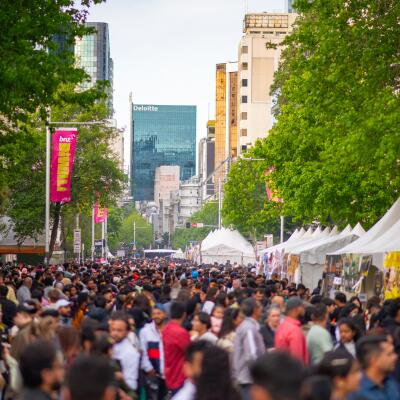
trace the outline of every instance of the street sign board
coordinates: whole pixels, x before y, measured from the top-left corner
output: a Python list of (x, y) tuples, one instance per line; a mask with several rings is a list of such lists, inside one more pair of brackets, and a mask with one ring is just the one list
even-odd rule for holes
[(125, 257), (125, 250), (117, 250), (117, 257)]
[(75, 254), (79, 254), (81, 251), (81, 231), (80, 229), (76, 229), (74, 230), (73, 241), (73, 250)]

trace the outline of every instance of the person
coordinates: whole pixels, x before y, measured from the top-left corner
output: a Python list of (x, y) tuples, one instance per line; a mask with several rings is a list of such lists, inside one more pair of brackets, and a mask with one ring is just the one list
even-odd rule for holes
[[(332, 386), (331, 381), (328, 377), (320, 375), (311, 375), (306, 378), (303, 383), (300, 394), (300, 400), (332, 400)], [(334, 397), (333, 398), (335, 400), (339, 400)]]
[(356, 358), (356, 342), (359, 336), (357, 327), (351, 318), (344, 318), (339, 321), (337, 325), (339, 329), (340, 340), (335, 347), (335, 349), (342, 348), (346, 350), (352, 357)]
[(64, 378), (64, 372), (60, 355), (58, 355), (55, 348), (49, 341), (37, 340), (26, 347), (22, 353), (19, 364), (21, 374), (23, 381), (23, 388), (22, 392), (17, 400), (51, 400), (54, 391), (58, 391)]
[(190, 343), (190, 335), (182, 326), (186, 316), (186, 305), (180, 302), (172, 302), (170, 310), (170, 315), (171, 319), (164, 329), (162, 337), (163, 343), (165, 363), (165, 379), (167, 387), (172, 393), (173, 395), (178, 392), (183, 385), (185, 380), (183, 369), (184, 358), (185, 352)]
[(96, 356), (89, 356), (85, 355), (77, 358), (75, 362), (71, 366), (67, 374), (66, 383), (66, 387), (64, 391), (64, 400), (114, 400), (116, 397), (116, 391), (112, 384), (114, 377), (114, 372), (106, 357)]
[(358, 389), (361, 378), (361, 372), (359, 363), (348, 352), (342, 349), (327, 352), (317, 367), (317, 373), (330, 379), (332, 386), (332, 398), (336, 400), (345, 400)]
[(31, 295), (32, 279), (33, 278), (28, 277), (24, 279), (22, 284), (17, 291), (17, 299), (19, 303), (20, 304), (21, 304), (27, 301), (31, 300), (32, 296)]
[(243, 400), (246, 400), (250, 398), (250, 386), (252, 382), (250, 374), (250, 364), (265, 352), (265, 348), (262, 336), (259, 331), (260, 327), (258, 321), (260, 318), (262, 311), (261, 305), (253, 298), (247, 298), (242, 303), (241, 310), (245, 317), (243, 321), (237, 329), (235, 339), (234, 337), (233, 356), (232, 360), (233, 366), (233, 375), (240, 387), (241, 396)]
[(63, 326), (71, 326), (72, 324), (71, 311), (71, 303), (68, 301), (64, 299), (59, 299), (55, 304), (55, 309), (59, 312), (60, 320), (60, 325)]
[(140, 355), (138, 351), (134, 348), (128, 338), (129, 328), (130, 328), (127, 316), (123, 311), (116, 311), (111, 316), (109, 323), (109, 332), (111, 337), (115, 342), (113, 349), (113, 358), (119, 361), (121, 365), (123, 378), (125, 382), (131, 390), (136, 391), (138, 387), (138, 379)]
[(238, 326), (239, 326), (243, 319), (243, 315), (239, 308), (229, 308), (225, 310), (224, 315), (223, 321), (219, 335), (218, 343), (216, 344), (231, 354), (233, 353), (234, 338), (236, 334), (236, 330)]
[(195, 381), (196, 385), (196, 400), (240, 400), (239, 394), (234, 387), (231, 377), (231, 371), (229, 357), (228, 353), (222, 349), (214, 345), (205, 348), (202, 355), (201, 368), (200, 373)]
[(218, 336), (220, 332), (222, 326), (224, 314), (225, 309), (223, 305), (217, 303), (212, 312), (211, 319), (211, 331), (214, 335)]
[(398, 383), (393, 377), (392, 374), (395, 369), (397, 358), (393, 345), (385, 335), (372, 335), (361, 338), (357, 344), (357, 357), (360, 362), (363, 372), (359, 389), (348, 398), (352, 400), (360, 399), (367, 400), (400, 400), (400, 389)]
[(218, 339), (218, 338), (215, 334), (210, 331), (211, 327), (211, 320), (210, 315), (205, 312), (200, 312), (195, 315), (192, 321), (193, 336), (192, 337), (193, 340), (205, 340), (210, 342), (215, 345)]
[(309, 357), (305, 337), (301, 329), (300, 319), (304, 316), (305, 310), (304, 303), (300, 298), (295, 296), (289, 299), (286, 305), (286, 315), (283, 321), (278, 328), (275, 334), (275, 349), (285, 351), (301, 361), (304, 365), (308, 365)]
[(15, 316), (17, 311), (17, 307), (15, 303), (7, 298), (9, 290), (8, 286), (2, 285), (0, 287), (0, 304), (2, 311), (3, 316), (2, 321), (8, 328), (11, 328), (13, 324), (13, 320)]
[(281, 312), (279, 307), (275, 306), (272, 306), (267, 309), (265, 324), (261, 327), (260, 332), (263, 338), (266, 350), (274, 349), (275, 333), (279, 326), (281, 317)]
[[(141, 367), (147, 373), (147, 380), (149, 380), (147, 387), (147, 392), (151, 391), (153, 386), (156, 392), (155, 398), (162, 400), (166, 394), (166, 388), (164, 376), (164, 353), (162, 339), (162, 331), (165, 327), (166, 313), (162, 305), (158, 304), (152, 309), (152, 322), (145, 325), (139, 334), (140, 341), (143, 352), (141, 363)], [(148, 393), (148, 397), (150, 397), (150, 393)]]
[(304, 371), (302, 363), (288, 354), (280, 351), (267, 353), (254, 362), (250, 370), (253, 383), (251, 387), (251, 400), (298, 400), (300, 397), (300, 392), (304, 375)]
[(326, 305), (321, 303), (314, 306), (312, 313), (312, 317), (313, 325), (308, 333), (306, 340), (309, 353), (310, 359), (311, 364), (315, 365), (319, 363), (323, 358), (325, 354), (333, 349), (333, 345), (332, 338), (330, 334), (327, 329), (327, 324), (329, 317)]
[(191, 342), (191, 344), (186, 349), (184, 358), (183, 371), (186, 378), (183, 387), (173, 396), (172, 400), (194, 400), (196, 396), (196, 388), (195, 384), (201, 372), (203, 354), (206, 349), (212, 346), (210, 342), (202, 340)]

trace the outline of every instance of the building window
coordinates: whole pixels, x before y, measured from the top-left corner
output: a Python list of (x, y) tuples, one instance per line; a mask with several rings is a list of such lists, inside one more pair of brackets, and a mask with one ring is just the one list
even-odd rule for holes
[(242, 46), (241, 49), (241, 54), (248, 54), (248, 46)]
[(242, 103), (245, 104), (247, 103), (247, 96), (242, 96)]
[(247, 136), (247, 129), (241, 129), (240, 135), (243, 137)]
[(241, 115), (241, 119), (243, 120), (247, 120), (247, 112), (242, 112)]
[(248, 87), (248, 79), (242, 79), (242, 87)]
[(246, 62), (242, 62), (242, 70), (248, 70), (248, 63)]

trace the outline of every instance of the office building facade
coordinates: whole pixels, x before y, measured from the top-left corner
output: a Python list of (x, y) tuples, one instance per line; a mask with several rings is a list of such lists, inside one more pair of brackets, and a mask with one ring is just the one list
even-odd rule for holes
[(186, 180), (195, 175), (196, 171), (196, 106), (168, 105), (151, 105), (131, 104), (131, 182), (132, 194), (135, 201), (154, 201), (154, 194), (155, 172), (157, 167), (172, 165), (180, 167), (180, 180)]
[(83, 89), (87, 89), (93, 87), (97, 81), (108, 81), (110, 85), (108, 96), (108, 106), (112, 114), (113, 106), (113, 61), (110, 55), (110, 45), (108, 24), (101, 22), (88, 22), (84, 25), (88, 27), (94, 28), (96, 32), (76, 39), (74, 50), (76, 62), (77, 66), (85, 70), (90, 77), (90, 80), (81, 84), (80, 87)]
[(286, 12), (291, 13), (295, 12), (293, 8), (293, 6), (294, 0), (286, 0)]
[(198, 175), (202, 186), (201, 189), (201, 196), (203, 201), (206, 201), (209, 197), (214, 195), (215, 192), (214, 187), (214, 177), (212, 174), (215, 168), (215, 120), (210, 120), (207, 124), (207, 137), (203, 138), (199, 141), (198, 152)]
[(170, 192), (179, 190), (180, 176), (180, 166), (166, 166), (162, 165), (164, 166), (157, 167), (155, 171), (154, 196), (154, 200), (158, 208), (160, 204), (160, 200), (166, 200), (170, 198)]
[(297, 14), (285, 13), (259, 13), (255, 14), (246, 14), (244, 21), (243, 36), (240, 42), (239, 49), (238, 78), (238, 134), (239, 138), (238, 153), (242, 153), (255, 144), (256, 140), (267, 136), (274, 123), (273, 112), (274, 99), (270, 94), (275, 72), (278, 68), (282, 49), (281, 42), (291, 30)]

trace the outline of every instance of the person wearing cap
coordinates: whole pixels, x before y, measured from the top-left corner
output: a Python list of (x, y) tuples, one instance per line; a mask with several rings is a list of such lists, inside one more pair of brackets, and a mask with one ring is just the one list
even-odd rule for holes
[(307, 365), (309, 361), (309, 357), (305, 337), (301, 329), (301, 324), (300, 319), (304, 316), (305, 308), (303, 301), (298, 297), (296, 296), (289, 299), (286, 305), (286, 315), (283, 321), (276, 331), (275, 338), (275, 349), (284, 351), (303, 362), (304, 365)]
[(60, 318), (60, 325), (63, 326), (71, 326), (72, 324), (71, 311), (71, 303), (68, 301), (64, 299), (60, 299), (55, 303), (55, 307), (53, 308), (59, 312)]
[[(141, 361), (141, 367), (147, 375), (147, 392), (151, 391), (156, 392), (156, 399), (163, 399), (167, 392), (164, 374), (164, 353), (161, 333), (165, 325), (167, 314), (162, 304), (156, 304), (152, 311), (152, 322), (146, 324), (140, 331), (139, 337), (143, 353)], [(149, 393), (149, 398), (152, 398)]]

